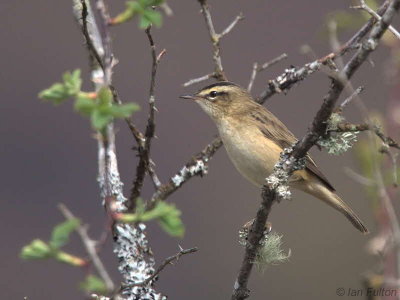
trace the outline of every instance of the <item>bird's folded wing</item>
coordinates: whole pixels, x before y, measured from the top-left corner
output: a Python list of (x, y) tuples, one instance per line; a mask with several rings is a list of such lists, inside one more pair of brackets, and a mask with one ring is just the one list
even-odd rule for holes
[[(283, 149), (288, 147), (292, 147), (297, 141), (297, 139), (283, 123), (270, 112), (261, 106), (262, 110), (258, 109), (251, 112), (251, 116), (256, 122), (259, 129), (263, 134), (267, 138), (271, 140)], [(312, 159), (308, 153), (306, 159), (306, 169), (312, 173), (322, 181), (330, 190), (335, 191), (334, 187), (330, 183), (323, 173), (319, 170), (315, 163)]]

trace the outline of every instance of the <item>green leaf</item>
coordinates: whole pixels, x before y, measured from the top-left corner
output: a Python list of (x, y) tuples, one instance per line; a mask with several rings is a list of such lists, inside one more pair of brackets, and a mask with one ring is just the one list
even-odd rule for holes
[(112, 94), (109, 88), (103, 87), (99, 90), (99, 91), (97, 95), (99, 105), (102, 106), (109, 106), (112, 102)]
[(181, 211), (173, 204), (169, 204), (165, 202), (161, 201), (156, 206), (153, 210), (150, 211), (143, 214), (141, 218), (144, 222), (145, 221), (153, 219), (158, 219), (160, 225), (162, 229), (172, 236), (179, 237), (183, 237), (185, 231), (184, 226), (180, 217)]
[(145, 207), (142, 200), (138, 200), (136, 213), (132, 214), (120, 214), (118, 220), (122, 222), (146, 222), (152, 220), (157, 220), (162, 229), (172, 236), (177, 237), (183, 237), (185, 230), (183, 223), (180, 217), (182, 212), (173, 204), (169, 204), (163, 201), (158, 202), (156, 206), (151, 210), (146, 212), (144, 211)]
[(71, 97), (75, 97), (79, 92), (81, 88), (82, 81), (80, 77), (80, 70), (76, 70), (71, 73), (67, 72), (63, 74), (63, 83), (56, 83), (47, 89), (44, 90), (39, 93), (39, 98), (49, 101), (56, 105), (60, 104), (67, 99)]
[(80, 222), (78, 219), (72, 219), (64, 222), (58, 225), (53, 229), (50, 242), (50, 246), (54, 248), (55, 249), (57, 249), (63, 246), (68, 242), (70, 234), (79, 226)]
[(145, 29), (149, 26), (153, 24), (154, 25), (157, 27), (161, 27), (162, 23), (162, 16), (160, 13), (160, 12), (152, 10), (153, 9), (146, 9), (142, 14), (140, 18), (139, 25), (139, 26), (141, 29)]
[(78, 95), (78, 96), (75, 102), (74, 107), (75, 110), (83, 114), (83, 115), (90, 116), (93, 111), (95, 110), (96, 106), (95, 100), (87, 97), (88, 96), (82, 95)]
[(26, 260), (39, 259), (44, 259), (50, 257), (51, 257), (52, 251), (51, 247), (46, 243), (43, 241), (39, 239), (34, 239), (30, 244), (23, 247), (21, 251), (20, 256), (21, 258)]
[(51, 101), (53, 104), (57, 105), (68, 99), (69, 95), (66, 92), (63, 84), (59, 83), (54, 83), (51, 87), (40, 92), (38, 96), (42, 99)]
[(65, 88), (67, 92), (70, 96), (76, 96), (79, 92), (81, 89), (82, 81), (81, 76), (81, 72), (78, 68), (71, 73), (69, 72), (64, 73), (63, 77)]
[(128, 21), (132, 19), (136, 14), (140, 14), (143, 10), (143, 9), (139, 3), (135, 1), (127, 1), (126, 4), (126, 8), (123, 12), (119, 14), (114, 18), (112, 19), (112, 23), (115, 24), (120, 24)]
[(185, 228), (182, 221), (180, 217), (181, 215), (181, 211), (177, 209), (174, 205), (170, 205), (170, 209), (164, 215), (159, 218), (159, 223), (162, 229), (172, 236), (181, 238), (184, 236)]
[(99, 109), (94, 110), (92, 114), (91, 115), (91, 123), (93, 127), (94, 128), (99, 131), (100, 131), (104, 130), (107, 125), (111, 122), (113, 118), (109, 111), (110, 108), (105, 108), (101, 110)]
[(135, 112), (139, 110), (140, 108), (140, 106), (134, 103), (129, 103), (127, 104), (117, 105), (113, 105), (110, 110), (111, 110), (111, 113), (114, 118), (127, 118), (131, 116), (133, 112)]
[(89, 293), (107, 294), (107, 289), (105, 284), (103, 280), (100, 278), (96, 276), (92, 275), (88, 275), (83, 282), (82, 281), (79, 285), (81, 289)]

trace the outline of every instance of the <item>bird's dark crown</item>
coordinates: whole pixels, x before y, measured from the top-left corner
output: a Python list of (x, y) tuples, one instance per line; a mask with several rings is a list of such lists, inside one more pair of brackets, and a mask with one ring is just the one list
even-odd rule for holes
[(233, 86), (241, 88), (240, 87), (240, 86), (234, 83), (227, 81), (223, 81), (221, 82), (217, 82), (202, 88), (197, 92), (199, 93), (206, 90), (211, 89), (215, 87), (229, 86)]

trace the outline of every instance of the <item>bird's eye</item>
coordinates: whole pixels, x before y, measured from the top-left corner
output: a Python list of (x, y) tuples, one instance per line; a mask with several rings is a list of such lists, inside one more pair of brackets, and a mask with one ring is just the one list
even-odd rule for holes
[(209, 93), (209, 97), (212, 98), (216, 98), (218, 94), (216, 91), (212, 91)]

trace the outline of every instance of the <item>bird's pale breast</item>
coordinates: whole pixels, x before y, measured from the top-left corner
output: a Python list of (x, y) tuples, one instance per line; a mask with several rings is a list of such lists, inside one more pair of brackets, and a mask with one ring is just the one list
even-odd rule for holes
[(219, 132), (227, 152), (231, 160), (240, 173), (247, 179), (257, 186), (262, 186), (265, 182), (265, 178), (269, 176), (280, 156), (281, 148), (263, 135), (257, 126), (253, 125), (253, 123), (246, 124), (246, 122), (238, 122), (231, 120), (221, 120), (219, 126)]

